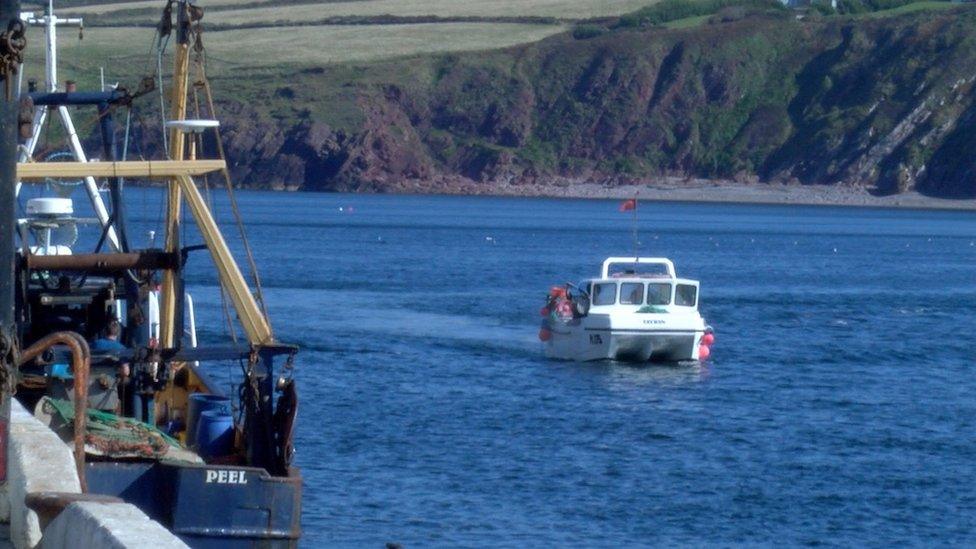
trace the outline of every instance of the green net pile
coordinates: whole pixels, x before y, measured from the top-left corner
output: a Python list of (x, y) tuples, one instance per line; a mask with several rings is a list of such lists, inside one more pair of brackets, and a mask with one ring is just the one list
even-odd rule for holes
[[(86, 450), (92, 453), (116, 457), (137, 457), (159, 459), (166, 455), (171, 448), (182, 449), (181, 443), (154, 426), (129, 418), (121, 417), (111, 413), (88, 408), (85, 438)], [(45, 398), (42, 402), (44, 413), (52, 415), (53, 423), (71, 427), (75, 416), (74, 403), (68, 400)]]

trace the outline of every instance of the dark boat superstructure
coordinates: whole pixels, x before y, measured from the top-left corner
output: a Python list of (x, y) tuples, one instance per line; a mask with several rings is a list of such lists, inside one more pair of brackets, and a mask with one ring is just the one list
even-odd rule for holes
[[(132, 94), (123, 89), (85, 93), (56, 91), (53, 87), (28, 95), (34, 108), (91, 105), (98, 109), (104, 147), (102, 162), (21, 163), (17, 169), (18, 180), (78, 177), (108, 177), (110, 192), (107, 220), (95, 228), (101, 232), (92, 252), (56, 253), (37, 233), (81, 223), (55, 201), (34, 203), (34, 215), (20, 221), (18, 235), (0, 253), (0, 267), (7, 254), (14, 254), (11, 277), (0, 272), (0, 301), (7, 299), (14, 316), (0, 326), (14, 328), (6, 343), (13, 354), (8, 362), (19, 367), (17, 396), (27, 407), (49, 397), (75, 398), (74, 437), (81, 462), (96, 437), (81, 428), (92, 412), (80, 412), (84, 406), (112, 411), (181, 437), (180, 426), (188, 417), (191, 393), (220, 393), (200, 365), (212, 361), (234, 361), (241, 365), (232, 452), (207, 460), (171, 459), (164, 449), (140, 459), (118, 459), (123, 443), (103, 445), (100, 458), (86, 461), (80, 471), (89, 492), (115, 495), (133, 503), (195, 547), (294, 546), (300, 534), (301, 475), (291, 464), (297, 395), (291, 373), (296, 347), (277, 342), (264, 312), (248, 286), (192, 176), (227, 169), (223, 159), (196, 159), (194, 122), (186, 122), (191, 50), (196, 44), (202, 10), (186, 1), (169, 1), (163, 18), (175, 35), (175, 65), (168, 140), (169, 160), (118, 161), (111, 114), (149, 89)], [(220, 346), (190, 347), (183, 339), (187, 302), (182, 273), (192, 251), (208, 249), (227, 299), (233, 305), (247, 341)], [(162, 248), (136, 249), (127, 237), (121, 177), (167, 179), (165, 244)], [(203, 239), (203, 245), (181, 243), (181, 207), (186, 202)], [(112, 325), (121, 325), (120, 348), (87, 348)], [(10, 189), (0, 196), (4, 230), (13, 221), (15, 198)], [(76, 363), (64, 374), (57, 366)], [(118, 245), (106, 246), (110, 234)]]

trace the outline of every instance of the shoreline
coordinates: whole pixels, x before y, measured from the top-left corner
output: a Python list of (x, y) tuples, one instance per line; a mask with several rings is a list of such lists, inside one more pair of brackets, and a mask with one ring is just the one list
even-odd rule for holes
[(585, 184), (564, 189), (542, 185), (539, 196), (551, 196), (557, 198), (604, 198), (623, 199), (636, 197), (643, 200), (667, 202), (707, 202), (729, 204), (762, 204), (808, 206), (833, 206), (863, 208), (893, 208), (976, 211), (976, 199), (949, 199), (926, 196), (914, 191), (888, 196), (872, 195), (867, 189), (846, 187), (764, 184), (722, 183), (709, 182), (682, 186), (663, 184), (638, 184), (607, 188), (597, 184)]
[[(413, 179), (382, 185), (369, 185), (331, 190), (302, 189), (299, 185), (274, 184), (269, 187), (240, 186), (234, 188), (272, 192), (293, 192), (410, 195), (479, 196), (540, 198), (591, 199), (600, 200), (636, 198), (648, 201), (704, 203), (814, 206), (961, 211), (976, 211), (976, 198), (955, 199), (931, 197), (914, 191), (884, 196), (872, 194), (869, 187), (844, 185), (814, 185), (770, 183), (745, 183), (723, 180), (669, 178), (651, 183), (608, 184), (560, 179), (542, 183), (480, 183), (469, 180), (460, 180), (453, 178)], [(139, 186), (159, 186), (151, 184)]]
[(976, 211), (976, 199), (946, 199), (926, 196), (914, 191), (885, 196), (873, 195), (867, 187), (760, 183), (742, 183), (727, 181), (695, 179), (689, 180), (668, 178), (663, 181), (651, 183), (634, 183), (611, 186), (597, 183), (566, 180), (550, 183), (523, 183), (519, 184), (430, 181), (412, 180), (395, 185), (382, 192), (392, 194), (431, 194), (481, 196), (553, 198), (598, 199), (620, 199), (635, 198), (650, 201), (747, 204), (790, 205), (969, 211)]

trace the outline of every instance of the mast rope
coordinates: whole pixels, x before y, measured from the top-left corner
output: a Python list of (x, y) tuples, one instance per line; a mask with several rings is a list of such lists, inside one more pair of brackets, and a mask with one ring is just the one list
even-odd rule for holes
[[(231, 208), (247, 260), (254, 287), (255, 297), (265, 321), (270, 325), (260, 277), (251, 247), (246, 232), (234, 190), (234, 186), (227, 167), (225, 150), (223, 146), (221, 131), (219, 126), (215, 128), (215, 140), (218, 158), (225, 161), (224, 167), (220, 170), (228, 195)], [(202, 84), (208, 112), (212, 118), (217, 119), (216, 111), (211, 86), (205, 70), (206, 50), (202, 46), (202, 42), (198, 41), (200, 48), (196, 57), (195, 62), (198, 73), (198, 82)], [(198, 34), (203, 32), (198, 29)]]
[(159, 107), (163, 148), (166, 158), (169, 154), (168, 133), (163, 123), (166, 118), (166, 109), (162, 67), (163, 57), (168, 46), (172, 28), (171, 15), (171, 7), (172, 1), (169, 1), (164, 11), (163, 16), (158, 26), (150, 47), (150, 58), (155, 50), (155, 61), (154, 74), (148, 78), (154, 80), (158, 91)]
[[(226, 290), (222, 284), (218, 284), (222, 312), (224, 320), (224, 329), (226, 334), (230, 336), (232, 342), (236, 344), (238, 342), (237, 333), (234, 326), (227, 297)], [(209, 174), (202, 174), (205, 193), (205, 199), (209, 208), (211, 209), (214, 220), (219, 225), (219, 219), (217, 210), (214, 204), (209, 181)], [(199, 81), (194, 83), (193, 88), (193, 98), (194, 112), (197, 119), (202, 118), (203, 113), (201, 108), (199, 92), (202, 85)], [(202, 154), (204, 151), (204, 142), (202, 138), (199, 134), (194, 134), (193, 137), (197, 142), (197, 151)]]

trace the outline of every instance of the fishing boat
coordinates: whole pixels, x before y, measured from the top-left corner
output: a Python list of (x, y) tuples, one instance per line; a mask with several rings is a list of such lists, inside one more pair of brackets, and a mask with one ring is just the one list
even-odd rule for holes
[[(120, 157), (115, 120), (140, 99), (162, 89), (161, 73), (143, 80), (134, 92), (120, 86), (83, 93), (57, 82), (55, 27), (81, 21), (57, 18), (50, 2), (44, 15), (21, 15), (28, 25), (44, 27), (48, 45), (45, 87), (25, 90), (20, 95), (22, 128), (16, 184), (0, 193), (4, 212), (24, 212), (1, 242), (12, 269), (0, 274), (0, 308), (11, 313), (0, 320), (0, 328), (12, 325), (10, 342), (0, 332), (0, 348), (11, 352), (17, 399), (72, 445), (83, 492), (119, 497), (141, 509), (193, 547), (294, 547), (300, 536), (302, 476), (292, 462), (298, 399), (294, 372), (297, 347), (282, 342), (272, 331), (243, 225), (241, 242), (252, 269), (250, 283), (235, 260), (194, 177), (218, 176), (236, 209), (200, 42), (202, 9), (187, 0), (166, 1), (155, 44), (159, 55), (172, 36), (173, 71), (167, 118), (159, 123), (167, 157), (133, 161)], [(183, 277), (188, 264), (202, 260), (211, 259), (228, 321), (236, 320), (224, 342), (198, 342), (193, 302)], [(165, 182), (161, 245), (150, 239), (141, 246), (130, 235), (125, 198), (126, 182), (152, 179)], [(87, 107), (96, 113), (103, 145), (100, 161), (89, 161), (69, 117), (68, 106), (76, 113)], [(43, 126), (56, 112), (64, 125), (69, 161), (43, 162), (36, 152)], [(41, 183), (69, 194), (20, 199), (21, 183)], [(77, 217), (70, 186), (77, 184), (91, 203), (95, 218)], [(216, 382), (212, 375), (217, 365), (235, 368), (229, 379)], [(194, 234), (183, 230), (185, 205), (198, 229)]]
[(538, 337), (544, 342), (546, 356), (550, 358), (581, 361), (612, 360), (631, 362), (700, 360), (708, 357), (714, 336), (699, 312), (699, 281), (677, 277), (673, 262), (665, 258), (611, 257), (605, 260), (599, 277), (551, 288), (541, 313), (544, 317)]

